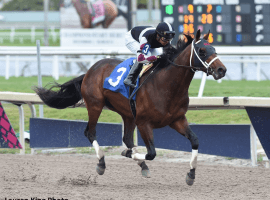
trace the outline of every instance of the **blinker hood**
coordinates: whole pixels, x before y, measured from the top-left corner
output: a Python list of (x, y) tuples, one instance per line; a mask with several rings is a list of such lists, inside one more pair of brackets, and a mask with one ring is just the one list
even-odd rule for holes
[[(215, 48), (210, 45), (205, 39), (199, 39), (201, 40), (198, 44), (194, 43), (194, 50), (195, 50), (197, 54), (204, 63), (211, 55), (212, 55), (216, 53), (216, 52)], [(194, 63), (196, 67), (204, 67), (204, 66), (198, 58), (197, 56), (194, 56)], [(200, 52), (199, 52), (201, 48), (205, 48), (206, 50), (205, 54), (204, 55), (200, 55)]]

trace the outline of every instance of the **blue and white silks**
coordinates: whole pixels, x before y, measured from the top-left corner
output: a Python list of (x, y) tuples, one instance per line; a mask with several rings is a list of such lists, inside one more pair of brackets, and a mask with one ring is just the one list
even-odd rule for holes
[[(110, 76), (105, 79), (104, 83), (103, 88), (110, 90), (117, 93), (121, 93), (124, 96), (129, 99), (129, 88), (131, 88), (123, 83), (123, 82), (129, 73), (130, 69), (130, 65), (131, 67), (133, 65), (133, 61), (137, 58), (134, 57), (132, 57), (124, 61), (115, 67)], [(137, 85), (134, 91), (138, 88), (139, 82), (139, 77), (137, 80)], [(135, 94), (132, 99), (135, 100), (136, 98), (136, 94)]]

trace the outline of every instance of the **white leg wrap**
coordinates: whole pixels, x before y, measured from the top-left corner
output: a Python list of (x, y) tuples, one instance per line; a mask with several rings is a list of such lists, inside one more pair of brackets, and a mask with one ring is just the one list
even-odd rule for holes
[(197, 167), (197, 162), (198, 150), (196, 150), (192, 149), (192, 155), (191, 159), (190, 164), (191, 169), (193, 169)]
[(93, 144), (94, 149), (95, 147), (96, 154), (98, 159), (100, 160), (104, 155), (103, 151), (100, 149), (99, 145), (96, 140), (94, 140), (92, 146)]
[(137, 149), (135, 148), (136, 147), (132, 148), (132, 159), (137, 160), (141, 160), (141, 161), (145, 160), (145, 158), (146, 154), (142, 154), (138, 153)]

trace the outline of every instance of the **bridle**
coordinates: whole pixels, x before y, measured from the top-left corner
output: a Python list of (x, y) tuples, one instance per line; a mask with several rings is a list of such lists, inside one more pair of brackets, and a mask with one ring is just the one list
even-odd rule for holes
[[(200, 39), (202, 40), (199, 40), (195, 43), (194, 44), (195, 40), (192, 41), (191, 46), (191, 47), (190, 66), (180, 65), (176, 64), (167, 58), (167, 61), (171, 64), (175, 66), (187, 68), (190, 68), (194, 73), (197, 71), (202, 71), (208, 74), (207, 75), (207, 76), (213, 72), (213, 69), (210, 67), (213, 62), (218, 59), (220, 58), (217, 56), (208, 63), (206, 61), (214, 52), (215, 54), (215, 49), (212, 47), (208, 47), (203, 44), (203, 41), (204, 39)], [(205, 47), (205, 48), (210, 50), (210, 52), (204, 56), (204, 57), (203, 61), (198, 54), (196, 50), (197, 47), (198, 51), (203, 47)], [(195, 55), (194, 58), (194, 66), (196, 63), (196, 59), (198, 59), (199, 63), (197, 64), (205, 66), (203, 67), (205, 68), (201, 67), (192, 66), (192, 63), (193, 51)], [(209, 45), (206, 40), (205, 40), (206, 42), (207, 43), (204, 43)]]

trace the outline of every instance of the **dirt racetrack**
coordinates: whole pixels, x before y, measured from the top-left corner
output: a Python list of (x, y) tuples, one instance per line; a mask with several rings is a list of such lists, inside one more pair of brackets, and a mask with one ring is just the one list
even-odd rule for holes
[(105, 157), (107, 167), (104, 175), (100, 176), (95, 172), (97, 160), (94, 156), (73, 154), (63, 155), (16, 155), (4, 154), (0, 156), (0, 199), (27, 199), (31, 200), (44, 199), (66, 199), (70, 200), (103, 199), (124, 200), (143, 199), (181, 199), (186, 200), (190, 199), (194, 200), (215, 199), (255, 199), (257, 200), (270, 199), (270, 170), (262, 167), (247, 167), (232, 166), (217, 164), (209, 164), (199, 161), (194, 186), (188, 186), (185, 182), (185, 178), (186, 174), (189, 170), (189, 162), (171, 163), (165, 162), (160, 159), (146, 162), (151, 172), (151, 178), (142, 178), (139, 167), (134, 160), (118, 156), (109, 156)]

